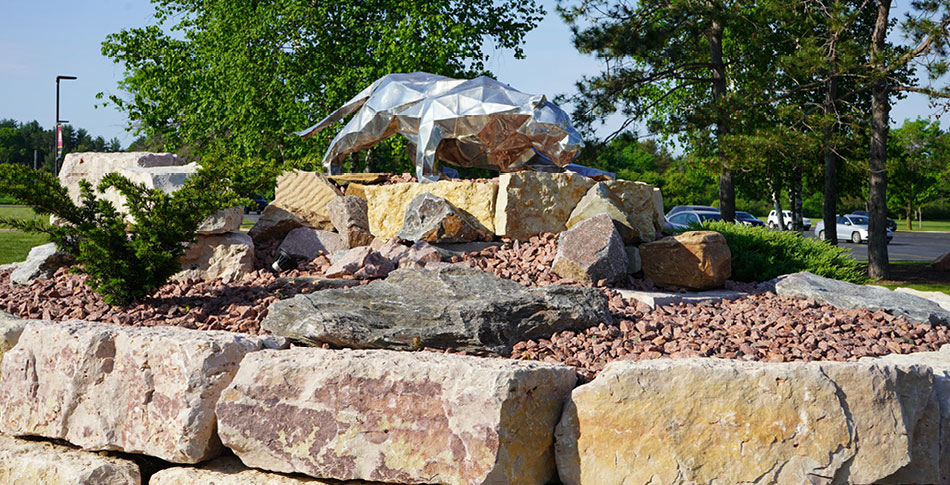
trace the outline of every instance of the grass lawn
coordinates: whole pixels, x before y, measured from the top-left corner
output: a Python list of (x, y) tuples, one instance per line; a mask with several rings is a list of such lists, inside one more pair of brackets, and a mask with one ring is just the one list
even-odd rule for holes
[[(918, 230), (918, 224), (916, 220), (913, 223), (913, 231), (935, 231), (950, 232), (950, 221), (936, 220), (924, 220), (922, 223), (922, 228)], [(906, 224), (906, 219), (897, 219), (897, 231), (907, 231)]]
[(4, 264), (21, 261), (25, 260), (31, 248), (48, 242), (46, 235), (41, 234), (39, 235), (13, 231), (0, 230), (0, 264)]
[(0, 205), (0, 217), (9, 217), (23, 219), (28, 219), (33, 217), (34, 213), (32, 209), (28, 207), (18, 206), (6, 206)]
[(888, 280), (872, 281), (868, 284), (883, 286), (893, 290), (898, 287), (907, 287), (922, 291), (937, 291), (950, 295), (950, 272), (943, 272), (934, 270), (929, 267), (930, 262), (892, 262), (889, 267), (890, 276)]

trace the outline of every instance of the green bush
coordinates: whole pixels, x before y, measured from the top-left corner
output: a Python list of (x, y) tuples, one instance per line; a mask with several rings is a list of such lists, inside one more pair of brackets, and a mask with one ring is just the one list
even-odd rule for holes
[(724, 236), (732, 254), (732, 279), (749, 282), (756, 281), (766, 281), (784, 274), (807, 271), (820, 276), (861, 284), (867, 281), (862, 264), (848, 255), (846, 249), (834, 246), (822, 241), (804, 238), (800, 233), (789, 231), (772, 231), (762, 227), (755, 227), (723, 222), (706, 223), (705, 229), (719, 232)]
[(47, 234), (59, 249), (76, 255), (78, 264), (73, 270), (89, 274), (87, 284), (102, 295), (107, 303), (114, 305), (126, 305), (155, 291), (180, 269), (178, 261), (189, 243), (194, 241), (198, 226), (207, 217), (222, 208), (239, 205), (239, 199), (230, 188), (230, 182), (219, 173), (204, 169), (188, 179), (184, 186), (172, 194), (134, 183), (115, 173), (105, 176), (95, 189), (99, 194), (112, 187), (126, 197), (129, 218), (119, 212), (110, 201), (98, 198), (91, 184), (81, 180), (80, 204), (74, 203), (56, 177), (18, 165), (8, 165), (0, 168), (0, 190), (32, 206), (39, 215), (53, 214), (66, 223), (52, 226), (42, 218), (31, 220), (0, 218), (0, 225), (30, 232)]

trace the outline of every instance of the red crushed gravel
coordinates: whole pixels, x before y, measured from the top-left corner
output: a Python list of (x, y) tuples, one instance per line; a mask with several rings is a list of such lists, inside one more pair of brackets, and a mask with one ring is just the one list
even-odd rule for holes
[[(598, 282), (608, 297), (615, 324), (604, 324), (579, 332), (563, 331), (549, 338), (516, 343), (511, 358), (564, 363), (575, 366), (582, 380), (592, 379), (607, 362), (620, 359), (674, 358), (699, 356), (777, 362), (825, 360), (852, 361), (865, 356), (937, 350), (950, 341), (948, 328), (907, 322), (904, 318), (866, 310), (843, 310), (804, 299), (780, 296), (756, 290), (754, 285), (729, 282), (731, 288), (750, 292), (749, 296), (732, 301), (660, 307), (652, 311), (639, 301), (622, 299), (616, 291)], [(10, 287), (8, 271), (0, 272), (0, 309), (22, 317), (58, 320), (80, 319), (138, 326), (174, 325), (205, 330), (225, 330), (257, 334), (270, 302), (317, 290), (313, 285), (281, 283), (271, 272), (260, 270), (235, 283), (191, 281), (169, 283), (154, 295), (126, 308), (110, 307), (84, 284), (85, 277), (60, 270), (52, 279), (35, 281), (30, 287)], [(509, 242), (449, 259), (531, 286), (578, 283), (558, 277), (550, 270), (556, 253), (557, 234), (544, 234), (523, 242)], [(322, 257), (282, 276), (321, 276), (330, 263)], [(646, 290), (655, 289), (650, 281), (630, 278), (618, 286)], [(270, 251), (260, 251), (259, 267), (271, 258)]]

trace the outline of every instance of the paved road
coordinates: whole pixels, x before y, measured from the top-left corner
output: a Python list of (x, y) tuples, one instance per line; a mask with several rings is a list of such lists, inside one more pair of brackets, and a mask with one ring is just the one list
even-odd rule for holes
[[(950, 232), (920, 232), (896, 231), (892, 240), (888, 247), (888, 257), (890, 261), (932, 261), (938, 257), (950, 251)], [(855, 244), (839, 241), (840, 246), (848, 249), (855, 258), (861, 260), (867, 260), (867, 244)], [(805, 235), (814, 239), (815, 234), (809, 230)]]

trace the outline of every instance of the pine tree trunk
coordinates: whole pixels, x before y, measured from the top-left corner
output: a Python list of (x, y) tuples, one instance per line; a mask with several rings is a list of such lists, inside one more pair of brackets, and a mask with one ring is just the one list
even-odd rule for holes
[[(888, 275), (888, 258), (886, 234), (886, 147), (888, 131), (888, 121), (890, 108), (889, 99), (889, 85), (882, 66), (877, 66), (879, 78), (872, 87), (872, 126), (869, 167), (870, 172), (868, 209), (869, 213), (868, 276), (875, 279), (886, 279)], [(891, 0), (877, 0), (877, 16), (873, 33), (871, 49), (872, 57), (881, 61), (885, 47), (886, 35)]]
[(802, 170), (800, 165), (794, 165), (791, 174), (792, 180), (790, 186), (790, 209), (792, 216), (791, 227), (794, 231), (803, 232), (802, 197)]
[(778, 185), (776, 182), (771, 185), (771, 191), (773, 203), (773, 208), (776, 214), (777, 224), (778, 229), (782, 231), (786, 231), (786, 226), (782, 209), (781, 204), (781, 200)]
[[(729, 134), (730, 130), (728, 115), (720, 104), (726, 95), (726, 87), (725, 66), (723, 60), (722, 48), (723, 26), (718, 20), (713, 20), (707, 37), (710, 51), (710, 62), (712, 66), (713, 92), (714, 101), (717, 105), (718, 114), (717, 125), (717, 135), (718, 143), (723, 143), (723, 138)], [(720, 210), (723, 220), (730, 222), (735, 222), (735, 196), (734, 173), (732, 169), (723, 166), (719, 181), (720, 191)]]
[[(823, 222), (826, 241), (833, 246), (838, 244), (836, 226), (837, 228), (837, 188), (836, 175), (837, 155), (834, 149), (834, 136), (837, 123), (837, 118), (824, 129), (824, 181)], [(832, 76), (827, 87), (824, 107), (825, 113), (832, 114), (836, 113), (837, 91), (836, 67), (832, 68)], [(832, 65), (836, 66), (835, 42), (836, 38), (832, 42), (831, 51)]]

